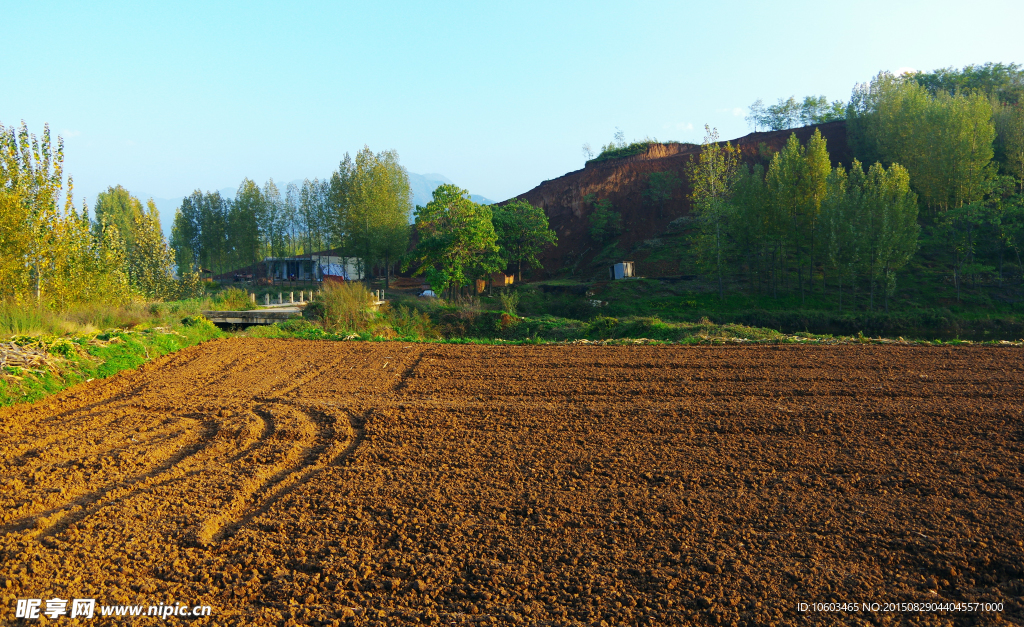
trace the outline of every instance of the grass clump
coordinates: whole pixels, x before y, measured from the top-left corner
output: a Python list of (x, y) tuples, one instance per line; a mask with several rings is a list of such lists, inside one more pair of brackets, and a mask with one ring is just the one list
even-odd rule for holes
[[(362, 283), (346, 282), (342, 283), (327, 283), (315, 299), (304, 309), (303, 316), (306, 320), (318, 322), (321, 328), (327, 333), (379, 339), (434, 339), (441, 336), (428, 313), (403, 305), (393, 307), (387, 303), (377, 307), (372, 294)], [(310, 329), (301, 329), (299, 333), (292, 332), (292, 336), (309, 335)]]
[(220, 311), (244, 311), (256, 309), (258, 307), (252, 302), (252, 298), (248, 291), (235, 287), (231, 287), (214, 294), (209, 301), (209, 310)]

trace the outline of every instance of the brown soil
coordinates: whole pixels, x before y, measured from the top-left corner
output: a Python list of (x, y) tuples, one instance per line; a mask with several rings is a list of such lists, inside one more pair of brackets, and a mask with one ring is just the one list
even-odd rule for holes
[[(191, 624), (467, 624), (610, 625), (899, 623), (968, 624), (1023, 620), (1024, 514), (1021, 449), (1024, 351), (998, 348), (814, 347), (488, 347), (372, 343), (324, 343), (246, 339), (212, 342), (174, 354), (134, 372), (80, 386), (44, 402), (0, 412), (0, 593), (5, 597), (0, 622), (13, 623), (16, 598), (96, 598), (99, 604), (209, 604), (214, 615)], [(797, 603), (832, 602), (1003, 602), (1003, 612), (799, 612)]]

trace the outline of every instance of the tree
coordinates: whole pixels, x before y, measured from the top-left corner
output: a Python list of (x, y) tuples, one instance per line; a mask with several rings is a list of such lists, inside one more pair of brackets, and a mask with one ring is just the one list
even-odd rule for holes
[(951, 67), (939, 69), (926, 73), (921, 71), (907, 77), (926, 89), (933, 95), (944, 92), (950, 95), (975, 91), (997, 100), (1002, 103), (1016, 104), (1024, 101), (1024, 68), (1017, 64), (987, 63), (983, 65), (969, 65), (959, 70)]
[[(392, 264), (407, 250), (409, 238), (409, 217), (411, 209), (411, 195), (407, 171), (400, 165), (398, 153), (392, 150), (373, 153), (367, 145), (353, 159), (346, 154), (330, 184), (331, 205), (335, 212), (334, 221), (337, 230), (343, 237), (346, 248), (362, 258), (365, 267), (369, 269), (378, 261), (382, 261), (385, 268), (385, 283), (388, 287)], [(370, 281), (370, 271), (365, 276)]]
[(444, 184), (434, 189), (431, 201), (424, 207), (417, 207), (415, 214), (415, 228), (420, 239), (406, 264), (415, 263), (420, 265), (413, 274), (426, 274), (427, 280), (435, 291), (453, 296), (458, 288), (468, 284), (470, 278), (468, 274), (474, 270), (478, 273), (498, 271), (501, 267), (495, 263), (495, 255), (498, 251), (497, 238), (492, 222), (492, 212), (489, 207), (472, 202), (467, 191), (450, 184)]
[(557, 245), (557, 238), (554, 231), (549, 228), (548, 218), (543, 210), (523, 200), (512, 200), (505, 204), (492, 206), (492, 221), (496, 234), (500, 254), (506, 265), (514, 264), (517, 270), (519, 280), (522, 280), (523, 267), (541, 267), (537, 256), (547, 245)]
[(345, 208), (340, 204), (343, 200), (336, 200), (335, 196), (340, 192), (336, 191), (332, 177), (331, 181), (322, 181), (305, 179), (298, 193), (298, 201), (296, 205), (297, 219), (300, 229), (304, 234), (304, 250), (307, 254), (325, 250), (329, 247), (328, 243), (332, 237), (339, 244), (343, 242), (344, 234), (344, 221), (339, 222), (339, 215)]
[[(157, 209), (152, 199), (147, 201), (146, 209), (136, 214), (132, 228), (134, 240), (131, 244), (125, 243), (127, 251), (125, 263), (130, 282), (139, 292), (148, 298), (155, 299), (173, 298), (178, 294), (173, 279), (174, 253), (169, 249), (163, 237)], [(185, 274), (186, 269), (182, 268), (180, 273)]]
[(843, 305), (843, 290), (844, 280), (854, 285), (861, 254), (860, 224), (862, 213), (862, 192), (864, 185), (864, 174), (860, 163), (855, 160), (849, 176), (841, 165), (831, 171), (826, 182), (826, 195), (822, 204), (821, 227), (824, 243), (826, 264), (837, 284), (839, 298), (837, 304), (841, 313)]
[(144, 211), (140, 201), (121, 185), (110, 186), (106, 191), (98, 193), (93, 211), (96, 218), (93, 227), (95, 235), (100, 236), (105, 225), (115, 225), (128, 249), (134, 244), (135, 234), (134, 230), (137, 223), (137, 219)]
[(996, 137), (997, 159), (1002, 165), (1004, 172), (1013, 177), (1016, 181), (1019, 192), (1024, 193), (1024, 102), (1013, 105), (1002, 105), (994, 111), (994, 119), (996, 131)]
[(779, 215), (788, 222), (784, 249), (793, 255), (796, 265), (798, 285), (802, 301), (805, 297), (805, 289), (811, 284), (815, 263), (815, 236), (818, 217), (826, 189), (826, 180), (831, 168), (825, 142), (817, 128), (805, 148), (801, 145), (795, 134), (791, 134), (784, 149), (775, 155), (769, 167), (767, 179)]
[(654, 172), (647, 175), (648, 181), (648, 185), (643, 194), (644, 203), (658, 207), (658, 216), (663, 217), (665, 205), (671, 200), (676, 189), (680, 186), (682, 182), (678, 175), (672, 171), (664, 171), (660, 172)]
[(87, 208), (83, 202), (81, 213), (74, 208), (71, 177), (67, 181), (67, 189), (62, 208), (60, 202), (64, 190), (63, 167), (63, 142), (60, 137), (53, 143), (46, 125), (40, 138), (30, 133), (23, 121), (19, 130), (0, 126), (0, 296), (14, 300), (32, 299), (38, 304), (62, 310), (76, 303), (102, 298), (108, 302), (119, 303), (131, 297), (119, 263), (120, 238), (95, 238), (91, 232)]
[(907, 169), (917, 194), (933, 216), (980, 200), (994, 172), (992, 164), (995, 130), (992, 120), (992, 106), (987, 97), (979, 92), (952, 95), (942, 90), (934, 95), (910, 77), (898, 77), (882, 72), (869, 84), (856, 87), (847, 112), (849, 134), (856, 153), (869, 162), (877, 161), (883, 164), (899, 163)]
[(259, 186), (249, 178), (245, 178), (239, 186), (234, 201), (230, 204), (227, 217), (229, 255), (233, 258), (235, 266), (249, 266), (254, 275), (256, 263), (260, 260), (260, 250), (262, 238), (261, 226), (265, 223), (265, 199)]
[(749, 108), (749, 114), (744, 118), (756, 133), (761, 128), (766, 127), (766, 122), (767, 116), (765, 107), (762, 100), (758, 98)]
[(596, 194), (587, 194), (583, 199), (584, 203), (593, 206), (593, 210), (588, 219), (590, 226), (589, 233), (594, 241), (602, 244), (620, 234), (622, 229), (621, 220), (621, 214), (613, 209), (613, 204), (610, 199), (597, 199)]
[(873, 307), (876, 284), (883, 286), (885, 301), (885, 310), (888, 311), (888, 299), (895, 288), (895, 275), (910, 259), (917, 250), (919, 232), (917, 198), (910, 188), (909, 172), (897, 163), (885, 169), (879, 162), (870, 167), (864, 182), (861, 205), (863, 209), (862, 230), (864, 241), (861, 247), (867, 257), (871, 291), (869, 306)]
[(724, 276), (727, 259), (728, 237), (734, 211), (730, 202), (739, 162), (739, 152), (728, 142), (724, 147), (720, 144), (717, 130), (705, 125), (706, 134), (699, 157), (688, 164), (687, 173), (691, 186), (693, 205), (699, 224), (698, 249), (706, 264), (713, 268), (717, 278), (720, 299), (724, 300)]
[(196, 190), (193, 195), (183, 198), (181, 205), (176, 210), (171, 232), (170, 245), (174, 252), (176, 265), (180, 273), (191, 272), (201, 266), (200, 257), (202, 249), (202, 236), (201, 215), (203, 200), (202, 193)]

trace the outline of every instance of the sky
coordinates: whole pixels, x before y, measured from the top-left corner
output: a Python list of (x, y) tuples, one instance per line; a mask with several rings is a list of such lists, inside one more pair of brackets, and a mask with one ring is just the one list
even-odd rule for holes
[(65, 140), (65, 173), (74, 176), (75, 198), (93, 203), (98, 192), (118, 183), (140, 196), (179, 197), (198, 189), (236, 188), (242, 179), (288, 181), (330, 175), (347, 151), (395, 149), (410, 172), (439, 173), (472, 192), (499, 201), (527, 191), (544, 181), (583, 167), (583, 143), (598, 151), (620, 128), (627, 138), (701, 142), (705, 123), (717, 128), (722, 138), (736, 138), (751, 131), (743, 118), (750, 103), (811, 94), (847, 100), (854, 83), (867, 81), (880, 70), (925, 69), (989, 62), (1024, 63), (1024, 4), (1018, 0), (967, 3), (962, 1), (750, 2), (515, 1), (425, 2), (96, 2), (8, 2), (0, 6), (5, 27), (0, 60), (0, 124), (9, 127), (25, 122), (37, 134), (45, 123)]

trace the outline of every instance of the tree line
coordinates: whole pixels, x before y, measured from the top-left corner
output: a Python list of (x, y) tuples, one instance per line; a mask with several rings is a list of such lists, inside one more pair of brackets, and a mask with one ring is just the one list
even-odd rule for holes
[(819, 96), (807, 96), (800, 102), (793, 96), (787, 99), (779, 99), (776, 104), (766, 106), (760, 98), (749, 107), (749, 112), (745, 119), (755, 132), (762, 130), (776, 131), (845, 119), (847, 105), (843, 101), (837, 100), (830, 103), (824, 95)]
[(185, 274), (177, 281), (173, 275), (173, 257), (161, 231), (157, 209), (151, 200), (144, 206), (119, 186), (98, 195), (94, 220), (90, 219), (87, 204), (83, 201), (80, 211), (73, 203), (73, 180), (68, 176), (65, 193), (63, 139), (53, 142), (47, 125), (39, 137), (30, 133), (23, 121), (19, 128), (0, 126), (0, 299), (12, 302), (47, 306), (61, 311), (78, 304), (100, 300), (112, 303), (121, 303), (140, 298), (153, 299), (191, 297), (202, 291), (198, 276)]
[(1016, 65), (989, 64), (898, 76), (882, 72), (869, 83), (856, 86), (845, 111), (849, 141), (859, 160), (832, 168), (824, 140), (817, 130), (805, 146), (792, 135), (783, 150), (768, 159), (750, 154), (744, 161), (736, 148), (719, 142), (717, 133), (709, 128), (699, 156), (688, 167), (696, 225), (693, 240), (698, 262), (724, 299), (727, 286), (743, 280), (755, 291), (778, 296), (781, 291), (805, 296), (815, 291), (837, 297), (839, 307), (859, 299), (869, 308), (888, 301), (896, 286), (896, 274), (913, 258), (925, 236), (927, 245), (944, 257), (959, 300), (963, 284), (985, 278), (1003, 281), (1010, 260), (1024, 278), (1024, 72)]
[(272, 179), (261, 187), (247, 177), (240, 185), (234, 198), (225, 198), (218, 192), (196, 191), (184, 200), (175, 215), (171, 241), (179, 268), (207, 269), (217, 274), (254, 265), (267, 257), (286, 257), (330, 250), (359, 259), (367, 267), (378, 265), (390, 269), (407, 249), (411, 208), (408, 177), (395, 151), (373, 152), (365, 146), (353, 157), (346, 154), (335, 172), (325, 179), (306, 180), (300, 185), (289, 184), (283, 196)]
[[(369, 281), (372, 268), (383, 268), (386, 287), (392, 270), (402, 265), (424, 275), (435, 289), (454, 295), (459, 289), (493, 272), (514, 269), (521, 277), (523, 268), (539, 266), (538, 253), (555, 239), (542, 210), (520, 200), (492, 207), (470, 201), (468, 192), (450, 184), (438, 187), (426, 207), (415, 207), (415, 222), (410, 226), (411, 198), (408, 176), (395, 151), (373, 152), (366, 146), (353, 157), (346, 153), (337, 170), (324, 180), (304, 181), (303, 186), (289, 185), (283, 198), (272, 179), (261, 188), (248, 178), (242, 182), (234, 199), (223, 198), (218, 192), (195, 192), (183, 201), (175, 217), (171, 240), (179, 268), (208, 269), (216, 273), (254, 265), (266, 257), (292, 256), (328, 250), (359, 260)], [(414, 250), (409, 250), (414, 232), (418, 241)]]
[(697, 221), (694, 238), (696, 256), (704, 270), (714, 281), (723, 300), (727, 283), (743, 277), (754, 290), (777, 297), (780, 291), (800, 294), (802, 300), (819, 285), (822, 292), (857, 296), (859, 290), (866, 293), (871, 307), (881, 298), (884, 305), (895, 286), (895, 275), (917, 249), (917, 199), (910, 189), (908, 172), (897, 163), (887, 168), (877, 163), (866, 171), (857, 160), (847, 169), (840, 164), (832, 168), (825, 141), (817, 130), (805, 146), (792, 134), (784, 148), (773, 156), (766, 169), (761, 163), (743, 164), (738, 150), (728, 143), (719, 144), (717, 132), (709, 128), (700, 154), (687, 168)]

